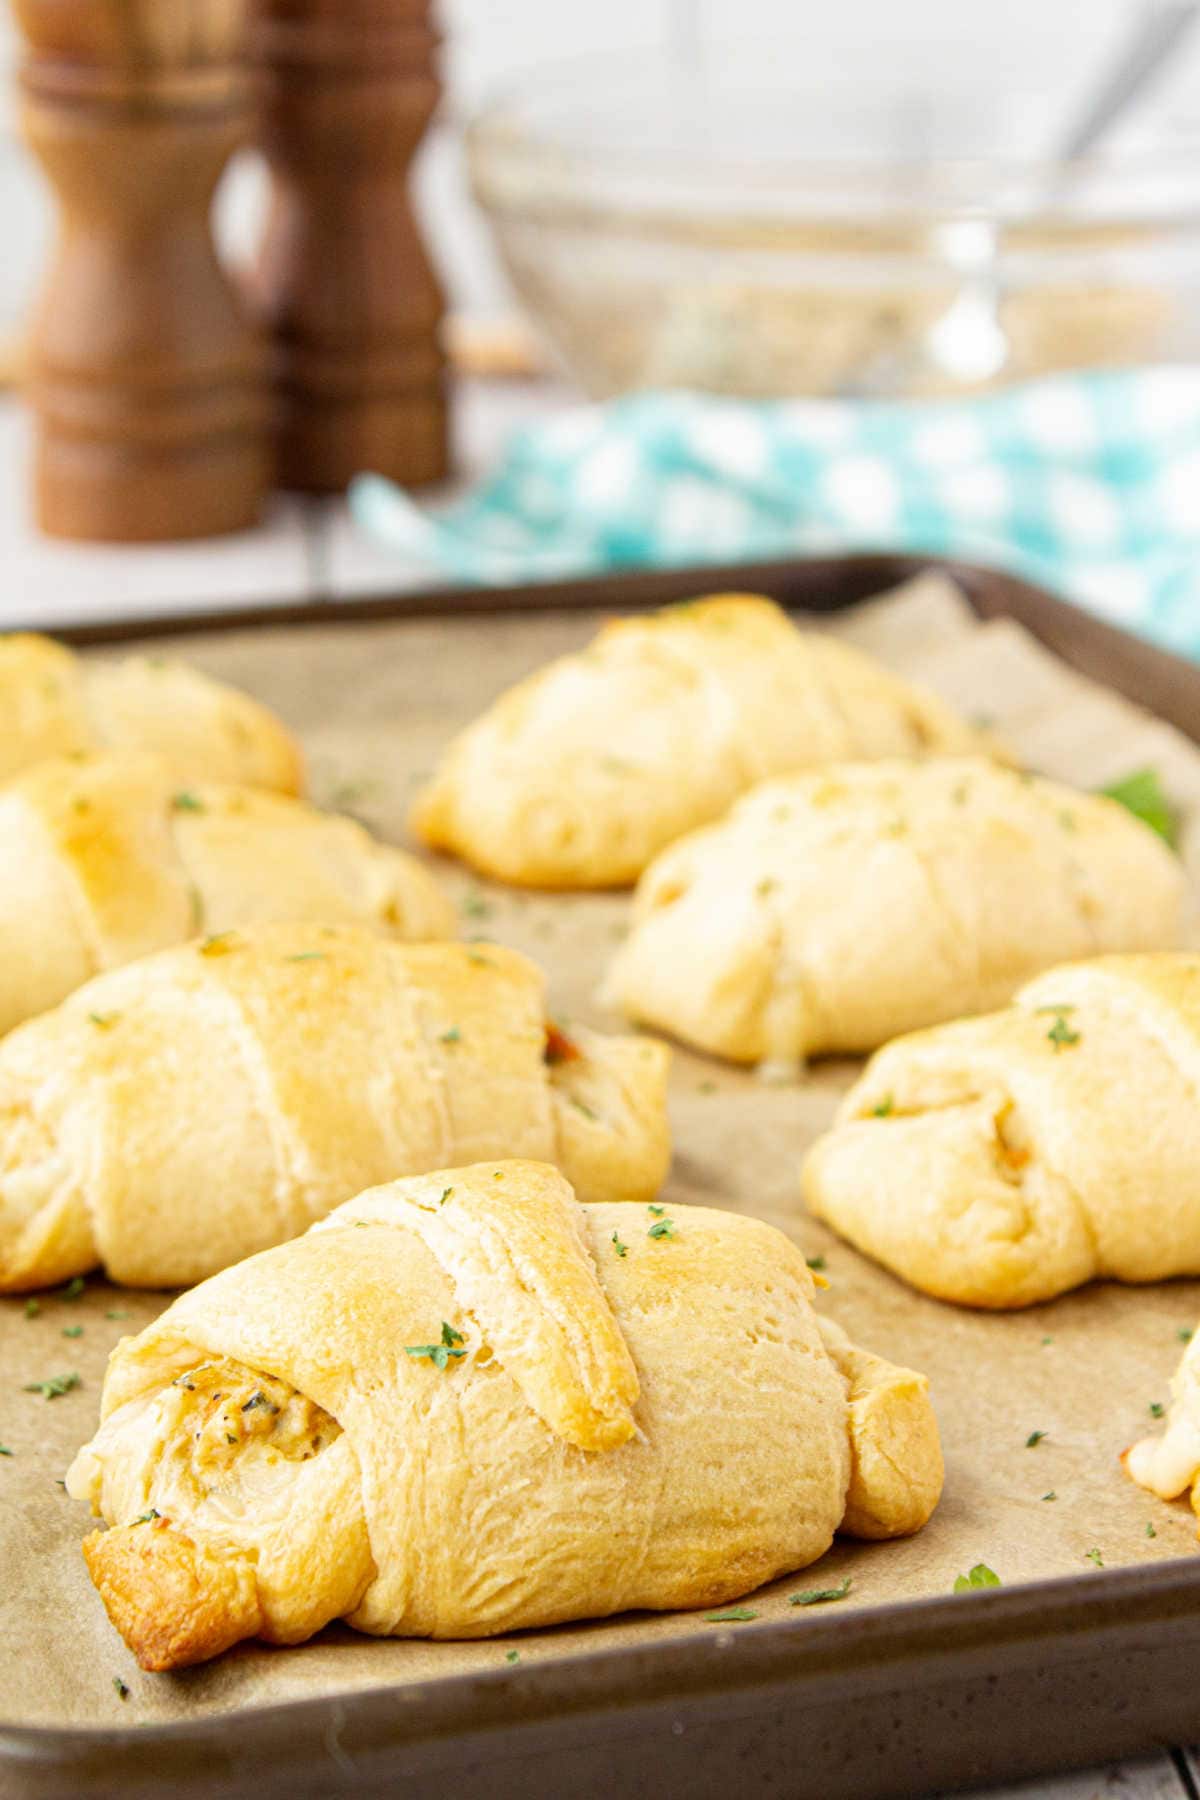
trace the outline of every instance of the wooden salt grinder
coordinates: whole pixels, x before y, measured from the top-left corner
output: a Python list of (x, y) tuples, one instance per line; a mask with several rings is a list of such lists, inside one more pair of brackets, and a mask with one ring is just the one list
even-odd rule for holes
[(439, 98), (429, 0), (251, 0), (251, 51), (262, 78), (261, 144), (272, 174), (272, 198), (261, 252), (250, 280), (250, 297), (274, 337), (280, 480), (284, 486), (315, 493), (340, 492), (355, 473), (376, 470), (408, 486), (443, 477), (448, 463), (445, 370), (438, 337), (444, 302), (414, 220), (408, 192), (410, 165)]
[(248, 133), (252, 115), (248, 74), (234, 63), (242, 42), (241, 0), (16, 0), (15, 10), (29, 46), (21, 77), (24, 130), (61, 202), (58, 246), (32, 326), (29, 388), (36, 414), (35, 511), (42, 529), (59, 537), (131, 541), (192, 537), (244, 528), (257, 520), (269, 480), (269, 406), (262, 349), (217, 261), (209, 218), (213, 192), (228, 157)]

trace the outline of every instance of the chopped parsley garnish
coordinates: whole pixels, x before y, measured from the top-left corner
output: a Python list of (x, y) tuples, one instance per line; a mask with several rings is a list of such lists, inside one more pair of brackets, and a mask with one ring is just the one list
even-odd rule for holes
[(41, 1308), (39, 1300), (35, 1297), (30, 1296), (25, 1302), (24, 1307), (24, 1315), (27, 1319), (31, 1319), (39, 1315)]
[(520, 1654), (516, 1649), (511, 1649), (506, 1652), (505, 1661), (509, 1664), (516, 1664), (520, 1662)]
[(134, 1525), (140, 1525), (160, 1519), (161, 1515), (157, 1508), (151, 1507), (133, 1522)]
[(1044, 1335), (1041, 1341), (1043, 1347), (1052, 1345), (1055, 1341), (1052, 1335)]
[(12, 1457), (14, 1453), (7, 1445), (0, 1444), (0, 1456)]
[(241, 1405), (240, 1410), (243, 1414), (260, 1408), (264, 1408), (275, 1414), (279, 1412), (279, 1407), (272, 1402), (262, 1390), (256, 1390), (249, 1400)]
[(1092, 1561), (1098, 1568), (1104, 1567), (1104, 1565), (1101, 1551), (1097, 1548), (1093, 1548), (1086, 1552), (1086, 1560)]
[(717, 1084), (711, 1080), (706, 1080), (699, 1083), (696, 1091), (702, 1095), (707, 1095), (715, 1092), (717, 1088)]
[(123, 1701), (127, 1699), (131, 1691), (129, 1687), (120, 1676), (113, 1676), (113, 1687), (119, 1698)]
[(1041, 1430), (1035, 1430), (1029, 1434), (1026, 1440), (1025, 1448), (1032, 1448), (1037, 1446), (1047, 1435), (1045, 1431)]
[(411, 1357), (429, 1359), (437, 1369), (444, 1371), (451, 1360), (464, 1357), (467, 1353), (460, 1347), (464, 1342), (463, 1334), (443, 1320), (441, 1330), (441, 1342), (431, 1345), (405, 1346), (405, 1353)]
[(1081, 1039), (1081, 1034), (1070, 1026), (1066, 1014), (1071, 1008), (1043, 1008), (1038, 1011), (1055, 1013), (1054, 1020), (1047, 1034), (1047, 1039), (1054, 1045), (1056, 1052), (1070, 1046), (1076, 1045)]
[(66, 1394), (81, 1385), (81, 1377), (75, 1372), (51, 1377), (44, 1381), (26, 1384), (23, 1391), (39, 1394), (48, 1401)]
[(1194, 1334), (1192, 1328), (1188, 1327), (1180, 1327), (1177, 1331), (1177, 1339), (1181, 1342), (1186, 1344), (1190, 1342)]
[(705, 1622), (714, 1623), (736, 1623), (753, 1621), (759, 1617), (758, 1612), (746, 1607), (738, 1606), (704, 1615)]
[(676, 1227), (674, 1221), (668, 1218), (662, 1218), (654, 1223), (649, 1229), (647, 1234), (652, 1240), (673, 1239), (676, 1235)]
[(1152, 1522), (1147, 1522), (1145, 1530), (1145, 1536), (1149, 1539), (1153, 1539), (1157, 1537), (1157, 1532), (1156, 1528)]
[(453, 1185), (444, 1189), (441, 1194), (438, 1202), (439, 1207), (445, 1204), (448, 1199), (453, 1195), (454, 1191)]
[(454, 1026), (439, 1034), (439, 1041), (446, 1044), (458, 1044), (461, 1040), (461, 1031), (458, 1026)]
[(1002, 1584), (999, 1577), (985, 1564), (981, 1562), (975, 1565), (967, 1575), (959, 1575), (954, 1582), (953, 1593), (958, 1593), (978, 1589), (998, 1587)]
[(492, 908), (490, 902), (476, 890), (467, 894), (462, 901), (462, 910), (469, 918), (484, 918), (490, 915)]
[(806, 1258), (806, 1264), (809, 1270), (816, 1272), (822, 1272), (826, 1270), (827, 1266), (827, 1258), (822, 1254)]
[(1158, 773), (1153, 768), (1143, 768), (1103, 787), (1098, 792), (1122, 805), (1174, 848), (1178, 840), (1178, 817), (1164, 790)]
[(628, 1253), (628, 1246), (623, 1243), (619, 1238), (618, 1232), (614, 1230), (611, 1238), (616, 1254), (619, 1258), (624, 1259)]
[(892, 1094), (888, 1092), (872, 1110), (872, 1117), (883, 1118), (891, 1116), (894, 1110), (894, 1099)]
[(589, 1120), (595, 1122), (598, 1116), (592, 1108), (577, 1097), (571, 1095), (570, 1102), (573, 1107)]
[(116, 1012), (106, 1013), (90, 1011), (88, 1015), (90, 1022), (100, 1030), (107, 1030), (112, 1028), (121, 1016)]
[(184, 790), (176, 793), (172, 797), (171, 805), (174, 811), (183, 812), (202, 813), (205, 809), (203, 803), (195, 794), (189, 791)]
[(789, 1597), (789, 1604), (795, 1606), (808, 1606), (838, 1601), (846, 1597), (851, 1590), (851, 1579), (848, 1575), (839, 1586), (833, 1588), (804, 1590)]
[(113, 1320), (122, 1320), (128, 1317), (127, 1311), (123, 1309), (110, 1309), (105, 1312), (106, 1319)]
[(68, 1301), (74, 1301), (80, 1298), (85, 1291), (86, 1284), (84, 1278), (80, 1276), (75, 1276), (59, 1291), (59, 1298)]
[(305, 952), (289, 954), (284, 960), (290, 963), (300, 963), (318, 960), (327, 960), (327, 953), (319, 951), (307, 951)]
[(647, 1209), (653, 1216), (660, 1217), (664, 1216), (665, 1212), (665, 1207), (660, 1204), (652, 1204), (648, 1205)]
[(77, 1324), (62, 1328), (62, 1335), (67, 1338), (75, 1339), (83, 1336), (84, 1326)]
[(1149, 1411), (1152, 1417), (1156, 1419), (1161, 1419), (1164, 1415), (1165, 1411), (1165, 1407), (1163, 1403), (1156, 1401), (1149, 1404)]
[(1041, 1499), (1044, 1502), (1052, 1502), (1057, 1500), (1057, 1495), (1056, 1491), (1052, 1490), (1042, 1495)]

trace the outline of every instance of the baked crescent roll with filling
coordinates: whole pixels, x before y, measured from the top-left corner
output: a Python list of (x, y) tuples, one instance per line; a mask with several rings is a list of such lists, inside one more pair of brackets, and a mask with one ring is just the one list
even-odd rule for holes
[(812, 1310), (813, 1279), (797, 1249), (776, 1230), (751, 1218), (683, 1205), (662, 1214), (628, 1204), (579, 1204), (559, 1172), (517, 1159), (398, 1180), (343, 1205), (304, 1237), (238, 1265), (177, 1300), (156, 1323), (112, 1353), (99, 1430), (71, 1467), (67, 1488), (110, 1524), (86, 1540), (83, 1553), (112, 1620), (146, 1669), (165, 1670), (208, 1659), (245, 1637), (295, 1644), (336, 1618), (373, 1635), (468, 1639), (628, 1610), (718, 1606), (823, 1555), (837, 1530), (875, 1540), (914, 1532), (928, 1519), (940, 1495), (943, 1462), (925, 1378), (857, 1349)]
[(0, 782), (48, 756), (114, 750), (150, 750), (164, 756), (176, 781), (237, 782), (295, 793), (303, 786), (303, 765), (299, 746), (277, 716), (250, 696), (171, 658), (139, 656), (110, 662), (85, 662), (53, 639), (31, 634), (0, 635)]
[(322, 814), (293, 797), (243, 786), (177, 783), (158, 756), (131, 753), (91, 758), (48, 759), (0, 788), (0, 1033), (50, 1007), (99, 972), (196, 936), (272, 920), (358, 921), (386, 934), (413, 941), (457, 936), (455, 909), (417, 859), (377, 842), (353, 819)]
[(1108, 957), (1055, 969), (1025, 987), (1008, 1010), (899, 1039), (876, 1055), (844, 1102), (833, 1130), (813, 1146), (804, 1169), (804, 1190), (810, 1208), (850, 1242), (920, 1289), (942, 1299), (983, 1308), (1015, 1308), (1046, 1300), (1098, 1277), (1142, 1284), (1200, 1272), (1200, 954)]
[(762, 597), (723, 595), (608, 624), (584, 652), (559, 659), (510, 690), (452, 743), (434, 779), (417, 800), (411, 822), (420, 838), (503, 880), (549, 889), (603, 888), (630, 884), (665, 844), (723, 814), (742, 791), (768, 777), (852, 757), (890, 757), (980, 749), (984, 740), (940, 702), (834, 637), (798, 630), (780, 608)]
[(606, 992), (623, 1011), (705, 1050), (739, 1062), (792, 1062), (814, 1054), (868, 1052), (898, 1033), (1003, 1005), (1024, 980), (1059, 961), (1108, 951), (1164, 949), (1179, 943), (1184, 877), (1180, 863), (1157, 835), (1116, 802), (1011, 771), (976, 757), (917, 762), (859, 763), (763, 784), (746, 796), (724, 821), (672, 845), (648, 868), (635, 894), (630, 935), (616, 955)]
[(1122, 1454), (1121, 1461), (1126, 1472), (1137, 1484), (1165, 1500), (1175, 1499), (1190, 1487), (1192, 1509), (1200, 1517), (1200, 1338), (1193, 1334), (1171, 1383), (1171, 1398), (1165, 1429), (1134, 1444)]
[(50, 1285), (102, 1264), (114, 1281), (141, 1287), (182, 1286), (300, 1233), (342, 1201), (381, 1180), (495, 1154), (528, 1156), (561, 1165), (583, 1197), (651, 1199), (671, 1159), (665, 1100), (668, 1051), (654, 1042), (573, 1029), (569, 1039), (546, 1024), (543, 974), (520, 954), (489, 944), (400, 946), (363, 928), (279, 924), (196, 941), (104, 974), (0, 1042), (0, 1293)]

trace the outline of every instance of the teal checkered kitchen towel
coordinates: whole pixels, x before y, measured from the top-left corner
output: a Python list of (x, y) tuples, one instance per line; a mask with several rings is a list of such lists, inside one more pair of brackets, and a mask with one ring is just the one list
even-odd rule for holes
[(1176, 649), (1200, 656), (1200, 368), (1164, 367), (1055, 377), (970, 400), (910, 402), (814, 401), (749, 402), (676, 393), (648, 393), (575, 409), (517, 433), (493, 474), (470, 496), (439, 512), (424, 510), (377, 476), (362, 476), (350, 491), (355, 517), (376, 540), (430, 564), (452, 580), (505, 583), (638, 566), (668, 566), (864, 549), (940, 554), (1012, 569)]

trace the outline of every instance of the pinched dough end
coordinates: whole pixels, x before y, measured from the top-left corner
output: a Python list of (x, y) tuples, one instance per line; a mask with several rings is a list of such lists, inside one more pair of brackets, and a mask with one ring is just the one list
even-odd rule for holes
[(879, 1540), (914, 1534), (928, 1522), (940, 1499), (944, 1477), (942, 1449), (927, 1379), (921, 1374), (892, 1364), (852, 1344), (841, 1329), (822, 1318), (821, 1332), (832, 1358), (847, 1382), (852, 1465), (841, 1532), (860, 1539)]
[(258, 1636), (263, 1626), (253, 1559), (234, 1550), (214, 1551), (171, 1527), (165, 1520), (93, 1532), (81, 1546), (88, 1568), (110, 1619), (145, 1671), (164, 1672), (210, 1660), (243, 1639)]

